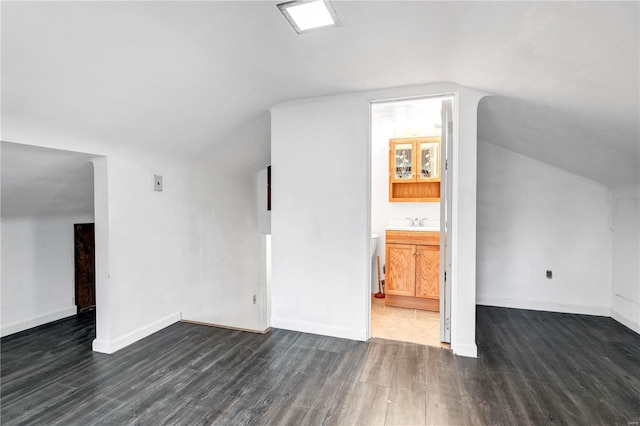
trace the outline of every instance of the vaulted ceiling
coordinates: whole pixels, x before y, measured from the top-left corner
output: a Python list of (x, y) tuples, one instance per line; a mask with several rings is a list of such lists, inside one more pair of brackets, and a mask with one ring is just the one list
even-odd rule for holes
[(483, 100), (479, 113), (479, 137), (613, 187), (638, 183), (640, 95), (639, 3), (635, 2), (463, 2), (337, 1), (333, 4), (344, 26), (297, 35), (272, 2), (2, 2), (2, 116), (3, 136), (27, 127), (62, 138), (85, 139), (192, 158), (228, 140), (228, 136), (281, 101), (369, 89), (449, 81), (497, 95)]
[(2, 171), (1, 190), (2, 194), (1, 215), (3, 219), (31, 217), (39, 217), (93, 215), (94, 207), (93, 167), (90, 161), (93, 156), (79, 153), (12, 143), (2, 142), (1, 146), (2, 152), (1, 165)]

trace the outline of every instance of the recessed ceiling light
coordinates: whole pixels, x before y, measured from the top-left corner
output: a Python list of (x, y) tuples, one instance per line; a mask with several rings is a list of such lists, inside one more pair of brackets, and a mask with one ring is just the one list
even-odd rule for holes
[(317, 29), (341, 25), (336, 13), (329, 1), (317, 0), (312, 1), (304, 0), (296, 0), (277, 5), (292, 26), (293, 26), (297, 33), (301, 33)]

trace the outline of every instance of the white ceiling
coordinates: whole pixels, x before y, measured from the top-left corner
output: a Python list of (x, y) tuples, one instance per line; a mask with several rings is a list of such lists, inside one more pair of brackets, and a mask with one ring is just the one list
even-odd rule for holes
[(262, 114), (270, 107), (285, 100), (378, 88), (449, 81), (498, 95), (483, 101), (479, 114), (480, 138), (591, 178), (611, 187), (638, 182), (639, 140), (639, 2), (436, 2), (422, 1), (333, 2), (344, 26), (298, 35), (288, 24), (273, 2), (47, 2), (2, 2), (2, 118), (5, 129), (17, 123), (64, 137), (83, 138), (192, 157), (227, 140), (229, 133)]
[(94, 210), (93, 203), (93, 167), (89, 160), (94, 156), (66, 151), (2, 142), (0, 146), (1, 152), (1, 192), (2, 196), (1, 215), (2, 219), (30, 216), (92, 215)]

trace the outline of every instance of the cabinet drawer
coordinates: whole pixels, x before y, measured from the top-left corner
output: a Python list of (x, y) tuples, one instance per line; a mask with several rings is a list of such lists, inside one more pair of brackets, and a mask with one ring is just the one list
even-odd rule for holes
[(440, 245), (440, 233), (433, 231), (406, 231), (386, 230), (386, 243), (397, 244), (431, 245)]

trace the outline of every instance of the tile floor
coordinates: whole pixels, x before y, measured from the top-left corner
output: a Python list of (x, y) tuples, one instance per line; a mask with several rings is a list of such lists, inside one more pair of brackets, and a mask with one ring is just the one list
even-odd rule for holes
[(392, 307), (385, 306), (384, 299), (379, 299), (372, 297), (371, 328), (371, 336), (385, 339), (417, 343), (427, 345), (447, 348), (451, 345), (440, 342), (439, 333), (439, 313), (430, 311)]

